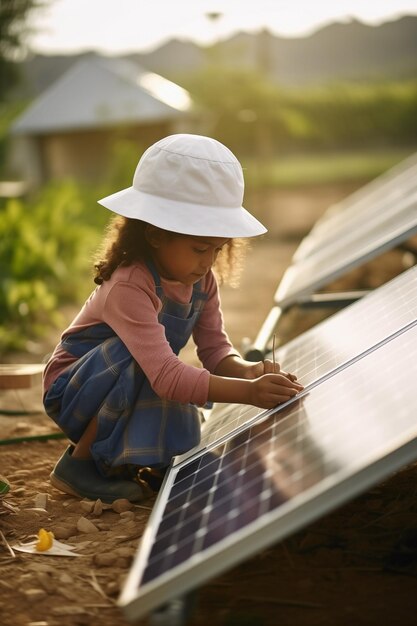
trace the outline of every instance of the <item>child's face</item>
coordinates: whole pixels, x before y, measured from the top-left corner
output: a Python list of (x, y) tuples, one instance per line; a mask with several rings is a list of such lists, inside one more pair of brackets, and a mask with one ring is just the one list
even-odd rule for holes
[(177, 235), (159, 231), (157, 239), (153, 238), (150, 242), (153, 250), (153, 260), (161, 277), (180, 282), (186, 285), (191, 285), (197, 282), (210, 270), (223, 246), (230, 240), (226, 238), (208, 237), (200, 237), (184, 235)]

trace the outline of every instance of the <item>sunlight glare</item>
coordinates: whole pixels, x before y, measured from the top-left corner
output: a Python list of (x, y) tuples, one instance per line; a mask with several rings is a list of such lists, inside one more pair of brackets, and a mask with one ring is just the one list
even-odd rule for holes
[(188, 111), (191, 106), (191, 100), (187, 91), (178, 85), (170, 81), (159, 75), (150, 72), (139, 75), (137, 82), (141, 87), (145, 89), (153, 96), (166, 104), (182, 111)]

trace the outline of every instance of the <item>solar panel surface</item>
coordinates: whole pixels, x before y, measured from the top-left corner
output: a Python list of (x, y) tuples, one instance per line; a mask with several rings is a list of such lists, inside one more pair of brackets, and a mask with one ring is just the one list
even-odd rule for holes
[(270, 544), (286, 536), (382, 479), (401, 466), (417, 458), (417, 424), (415, 418), (417, 403), (415, 388), (417, 353), (417, 324), (414, 324), (348, 365), (273, 413), (262, 416), (238, 434), (171, 469), (142, 541), (141, 547), (119, 602), (129, 617), (136, 619), (160, 604), (191, 589)]
[[(310, 386), (371, 348), (408, 325), (414, 323), (417, 318), (417, 267), (413, 267), (357, 302), (332, 316), (283, 346), (276, 351), (276, 359), (284, 371), (294, 372), (305, 387)], [(176, 463), (180, 462), (240, 427), (256, 418), (263, 410), (245, 405), (216, 405), (207, 422), (203, 425), (200, 445), (181, 457), (177, 457)]]
[(417, 233), (417, 191), (397, 204), (395, 211), (391, 211), (387, 214), (379, 215), (373, 219), (349, 230), (345, 237), (326, 246), (321, 251), (311, 255), (293, 264), (286, 270), (277, 290), (274, 299), (276, 304), (284, 309), (297, 302), (297, 298), (312, 293), (348, 271), (394, 247)]
[(381, 176), (375, 179), (335, 205), (331, 206), (315, 224), (308, 235), (302, 240), (293, 257), (293, 262), (298, 261), (318, 251), (329, 244), (344, 237), (350, 228), (354, 228), (385, 213), (390, 213), (401, 199), (413, 193), (417, 187), (417, 153), (411, 156)]

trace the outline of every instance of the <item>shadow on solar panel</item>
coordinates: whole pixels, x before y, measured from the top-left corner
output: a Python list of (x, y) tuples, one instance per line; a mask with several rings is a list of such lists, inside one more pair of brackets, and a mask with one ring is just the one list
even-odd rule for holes
[(168, 473), (119, 603), (129, 618), (134, 619), (153, 611), (158, 618), (167, 617), (168, 621), (155, 623), (183, 623), (172, 618), (181, 614), (181, 598), (207, 580), (292, 533), (378, 482), (400, 467), (417, 458), (417, 425), (415, 419), (417, 400), (415, 389), (417, 354), (417, 268), (414, 268), (279, 350), (279, 357), (288, 362), (300, 360), (301, 377), (308, 385), (299, 397), (272, 411), (258, 411), (242, 422), (243, 407), (222, 407), (230, 422), (228, 429), (212, 433), (207, 443), (188, 456), (176, 459)]

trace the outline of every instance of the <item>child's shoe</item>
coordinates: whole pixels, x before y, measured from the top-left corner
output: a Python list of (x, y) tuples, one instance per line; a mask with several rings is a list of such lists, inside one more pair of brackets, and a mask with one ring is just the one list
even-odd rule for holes
[(115, 500), (121, 498), (134, 502), (143, 500), (146, 496), (143, 490), (139, 484), (133, 480), (126, 480), (118, 478), (106, 478), (100, 474), (93, 459), (80, 459), (72, 457), (73, 446), (69, 446), (57, 463), (50, 475), (50, 479), (53, 486), (62, 491), (69, 494), (93, 500), (99, 499), (105, 503), (111, 503)]

